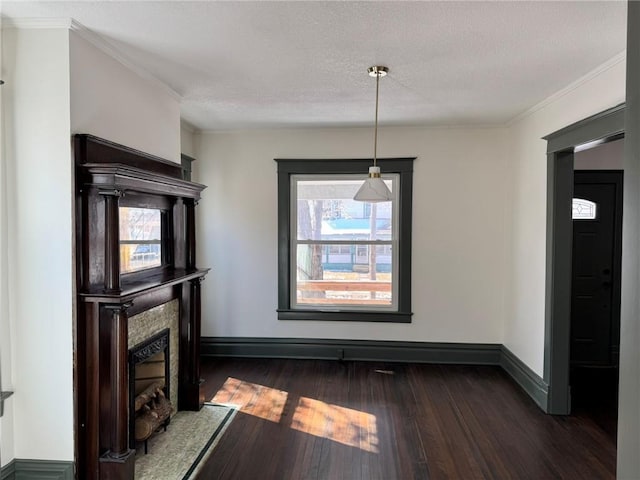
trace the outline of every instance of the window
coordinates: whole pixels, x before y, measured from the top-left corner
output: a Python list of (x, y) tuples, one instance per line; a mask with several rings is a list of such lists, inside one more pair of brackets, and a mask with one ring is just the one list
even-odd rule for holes
[(158, 209), (144, 208), (119, 207), (120, 227), (120, 273), (127, 273), (162, 266), (162, 211)]
[[(362, 183), (363, 176), (355, 174), (327, 175), (291, 175), (291, 186), (292, 210), (291, 214), (292, 230), (298, 233), (291, 238), (292, 262), (296, 269), (296, 274), (291, 276), (291, 299), (294, 306), (336, 307), (347, 306), (356, 309), (397, 309), (397, 293), (392, 290), (398, 284), (391, 279), (397, 276), (396, 261), (389, 255), (382, 255), (384, 247), (389, 248), (397, 241), (397, 227), (395, 210), (398, 202), (367, 204), (371, 208), (363, 209), (363, 203), (352, 199)], [(398, 174), (390, 174), (385, 180), (392, 191), (397, 191)]]
[(379, 162), (386, 182), (393, 194), (392, 202), (368, 203), (354, 201), (353, 197), (364, 179), (371, 160), (278, 160), (279, 193), (279, 302), (278, 315), (280, 319), (411, 322), (411, 288), (410, 284), (412, 164), (414, 159), (387, 159)]
[(572, 220), (595, 220), (597, 217), (597, 204), (591, 201), (584, 199), (577, 198), (573, 198), (572, 203)]

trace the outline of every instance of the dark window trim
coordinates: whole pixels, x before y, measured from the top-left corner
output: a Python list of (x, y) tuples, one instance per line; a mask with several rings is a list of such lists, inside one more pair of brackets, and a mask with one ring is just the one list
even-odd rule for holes
[(417, 157), (403, 158), (377, 159), (382, 173), (392, 173), (400, 175), (400, 191), (398, 209), (399, 222), (398, 239), (398, 311), (327, 311), (291, 309), (290, 286), (290, 226), (291, 199), (290, 176), (298, 174), (362, 174), (363, 180), (366, 176), (369, 166), (373, 163), (373, 159), (275, 159), (278, 166), (278, 320), (364, 321), (369, 322), (382, 322), (411, 323), (411, 308), (412, 194), (413, 161)]

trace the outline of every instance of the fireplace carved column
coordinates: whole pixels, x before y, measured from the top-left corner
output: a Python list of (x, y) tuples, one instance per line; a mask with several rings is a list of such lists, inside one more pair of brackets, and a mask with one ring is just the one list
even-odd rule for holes
[(196, 268), (196, 244), (195, 221), (195, 207), (197, 204), (196, 200), (190, 199), (185, 201), (186, 221), (186, 230), (185, 234), (186, 240), (186, 265), (188, 269), (192, 269)]
[(119, 235), (119, 199), (123, 194), (122, 190), (115, 189), (107, 191), (100, 191), (100, 195), (104, 195), (105, 201), (105, 275), (105, 293), (120, 293), (120, 258)]
[(200, 387), (201, 383), (200, 372), (200, 349), (201, 327), (201, 284), (205, 277), (199, 277), (190, 281), (191, 297), (191, 310), (190, 327), (191, 347), (189, 351), (190, 372), (191, 376), (190, 381), (191, 387), (193, 392), (190, 399), (190, 406), (196, 408), (189, 408), (198, 410), (203, 407), (204, 401), (200, 394)]
[(109, 395), (100, 398), (102, 412), (109, 411), (109, 416), (103, 418), (103, 429), (108, 439), (106, 446), (107, 450), (100, 458), (100, 479), (133, 479), (135, 451), (130, 449), (128, 436), (129, 430), (128, 414), (129, 400), (128, 381), (121, 381), (128, 378), (128, 318), (127, 309), (133, 305), (129, 302), (122, 304), (110, 304), (104, 305), (104, 309), (107, 313), (100, 337), (105, 340), (104, 348), (108, 355), (108, 361), (103, 362), (104, 367), (108, 366), (109, 372), (103, 372), (105, 380), (109, 381), (109, 388), (102, 391), (109, 391)]
[(201, 383), (200, 374), (200, 343), (201, 321), (201, 283), (205, 276), (198, 276), (182, 284), (182, 307), (180, 323), (180, 348), (181, 352), (179, 396), (179, 409), (194, 411), (200, 410), (205, 402), (200, 390)]

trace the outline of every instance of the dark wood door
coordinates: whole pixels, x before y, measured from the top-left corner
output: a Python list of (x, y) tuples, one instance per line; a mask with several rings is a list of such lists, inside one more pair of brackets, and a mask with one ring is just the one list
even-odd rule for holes
[(575, 171), (574, 179), (572, 301), (571, 306), (571, 335), (570, 356), (572, 366), (617, 366), (619, 346), (620, 270), (622, 215), (622, 171)]

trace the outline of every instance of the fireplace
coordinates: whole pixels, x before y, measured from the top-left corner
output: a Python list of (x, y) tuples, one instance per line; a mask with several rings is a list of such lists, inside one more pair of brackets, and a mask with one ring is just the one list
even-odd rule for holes
[[(167, 369), (167, 396), (174, 406), (178, 406), (179, 362), (179, 331), (180, 303), (176, 298), (132, 316), (128, 320), (128, 337), (130, 392), (139, 389), (131, 385), (132, 353), (138, 346), (144, 346), (163, 334), (163, 332), (167, 331), (167, 349), (168, 363), (165, 357)], [(142, 352), (143, 356), (148, 352)], [(136, 359), (132, 361), (140, 361)]]
[(147, 441), (161, 426), (166, 430), (170, 421), (170, 417), (174, 410), (170, 397), (171, 388), (170, 347), (169, 341), (170, 335), (170, 329), (164, 329), (158, 333), (129, 349), (129, 441), (131, 449), (136, 449), (136, 442), (144, 442), (145, 455), (147, 451)]
[[(136, 448), (136, 419), (138, 411), (135, 404), (136, 396), (155, 384), (161, 383), (163, 392), (174, 413), (178, 404), (179, 360), (179, 301), (175, 299), (130, 317), (128, 323), (129, 373), (129, 440), (130, 448)], [(144, 424), (145, 431), (150, 427)], [(145, 441), (145, 453), (148, 448)], [(162, 421), (165, 426), (169, 423)]]
[[(130, 386), (130, 364), (129, 351), (166, 330), (165, 339), (144, 348), (161, 351), (160, 368), (165, 370), (163, 392), (176, 410), (199, 410), (204, 400), (200, 392), (200, 309), (201, 283), (208, 270), (196, 267), (195, 207), (205, 186), (182, 179), (181, 165), (89, 135), (75, 135), (74, 152), (76, 159), (76, 273), (78, 289), (75, 352), (75, 403), (77, 478), (101, 480), (133, 480), (135, 452), (130, 420), (132, 413), (130, 391), (135, 391), (135, 383)], [(132, 237), (121, 221), (132, 209), (154, 213), (156, 220), (144, 222), (151, 237)]]

